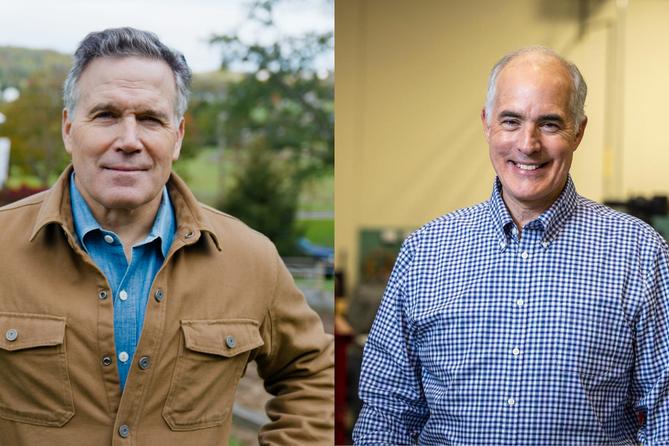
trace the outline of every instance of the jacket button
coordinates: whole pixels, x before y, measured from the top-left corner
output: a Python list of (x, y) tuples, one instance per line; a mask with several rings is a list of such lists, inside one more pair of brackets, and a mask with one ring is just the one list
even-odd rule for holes
[(129, 436), (130, 432), (130, 430), (128, 426), (124, 424), (120, 426), (118, 431), (119, 435), (123, 438), (127, 438)]
[(150, 362), (150, 357), (146, 356), (142, 356), (139, 360), (138, 362), (140, 369), (145, 370), (149, 368), (150, 366), (151, 360)]
[(102, 359), (102, 363), (104, 366), (108, 366), (112, 364), (112, 358), (109, 356), (104, 356)]
[(227, 336), (225, 341), (228, 348), (234, 348), (236, 344), (235, 338), (233, 336), (229, 335), (230, 336)]
[(162, 301), (164, 297), (164, 291), (163, 293), (162, 289), (157, 289), (154, 294), (154, 297), (157, 302), (161, 302)]
[(101, 290), (100, 292), (99, 290), (98, 296), (100, 300), (105, 300), (107, 297), (107, 291), (103, 290)]
[(7, 341), (12, 342), (16, 340), (18, 336), (18, 333), (16, 329), (8, 329), (5, 334), (5, 337)]
[(190, 231), (186, 233), (184, 237), (187, 239), (189, 239), (193, 237), (194, 236), (194, 232), (192, 231)]

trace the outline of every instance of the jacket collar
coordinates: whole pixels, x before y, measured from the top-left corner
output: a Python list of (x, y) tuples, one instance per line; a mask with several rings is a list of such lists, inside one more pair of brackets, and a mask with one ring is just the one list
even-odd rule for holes
[[(174, 244), (179, 246), (192, 244), (199, 240), (203, 233), (209, 234), (218, 250), (221, 251), (219, 238), (211, 223), (202, 212), (202, 207), (183, 180), (172, 172), (168, 180), (167, 187), (175, 212), (177, 225)], [(53, 186), (48, 191), (40, 207), (30, 238), (31, 243), (43, 228), (51, 224), (61, 225), (68, 235), (73, 236), (74, 232), (69, 186), (70, 176), (74, 168), (70, 165), (64, 171)]]

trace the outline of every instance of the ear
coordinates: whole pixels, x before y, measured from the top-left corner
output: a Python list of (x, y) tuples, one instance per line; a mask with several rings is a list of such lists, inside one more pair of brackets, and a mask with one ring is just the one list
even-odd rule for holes
[(574, 152), (578, 147), (583, 137), (588, 120), (586, 115), (581, 123), (578, 132), (575, 137), (575, 139)]
[(486, 114), (486, 109), (484, 108), (486, 107), (482, 108), (480, 116), (483, 129), (486, 140), (489, 141), (490, 127), (488, 123), (488, 118)]
[(61, 124), (62, 138), (64, 143), (65, 149), (67, 153), (72, 154), (71, 136), (71, 131), (72, 123), (69, 118), (67, 109), (64, 107), (62, 114), (62, 126)]
[(173, 151), (172, 158), (173, 161), (176, 161), (179, 157), (182, 144), (185, 133), (185, 119), (186, 118), (182, 117), (179, 122), (177, 129), (177, 137)]

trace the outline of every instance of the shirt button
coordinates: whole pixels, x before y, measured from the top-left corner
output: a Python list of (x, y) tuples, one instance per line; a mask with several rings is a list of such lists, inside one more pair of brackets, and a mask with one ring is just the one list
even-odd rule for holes
[(145, 370), (149, 368), (150, 366), (150, 357), (146, 356), (142, 356), (139, 360), (138, 363), (139, 367), (143, 370)]
[(7, 341), (12, 342), (16, 340), (18, 336), (18, 333), (16, 329), (8, 329), (5, 334), (5, 337)]
[(517, 302), (515, 302), (518, 307), (520, 307), (524, 306), (525, 302), (524, 303), (524, 299), (520, 298), (515, 301)]
[(121, 351), (118, 356), (120, 361), (123, 363), (125, 363), (128, 361), (129, 357), (128, 353), (124, 351)]
[(124, 424), (120, 426), (118, 431), (119, 435), (123, 438), (127, 438), (129, 436), (130, 432), (130, 430), (128, 426)]
[(234, 348), (236, 344), (235, 338), (232, 336), (227, 336), (225, 341), (228, 348)]
[(126, 301), (128, 297), (128, 293), (124, 290), (121, 290), (119, 294), (119, 299), (123, 301)]
[(549, 242), (542, 242), (542, 246), (545, 248), (547, 248), (549, 246)]
[(516, 347), (512, 350), (512, 354), (515, 356), (518, 356), (520, 353), (520, 349)]
[(516, 403), (515, 399), (511, 398), (510, 397), (507, 401), (507, 404), (510, 406), (514, 406)]
[(499, 245), (501, 249), (507, 248), (505, 247), (507, 246), (506, 242), (500, 242)]
[(525, 250), (521, 255), (521, 256), (523, 259), (527, 259), (529, 256), (529, 255)]
[(112, 359), (110, 356), (106, 355), (107, 356), (103, 356), (102, 360), (102, 364), (105, 366), (108, 366), (112, 364)]
[(109, 244), (112, 244), (114, 241), (114, 237), (111, 237), (113, 236), (107, 234), (107, 235), (104, 236), (104, 240)]

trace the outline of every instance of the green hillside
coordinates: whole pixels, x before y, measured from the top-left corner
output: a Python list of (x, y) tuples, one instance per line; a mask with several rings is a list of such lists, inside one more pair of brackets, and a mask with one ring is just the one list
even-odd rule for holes
[(22, 48), (6, 46), (0, 46), (0, 88), (15, 87), (21, 89), (24, 85), (27, 78), (34, 72), (47, 71), (51, 72), (56, 71), (67, 71), (71, 64), (72, 59), (70, 55), (65, 54), (50, 50), (42, 50)]

